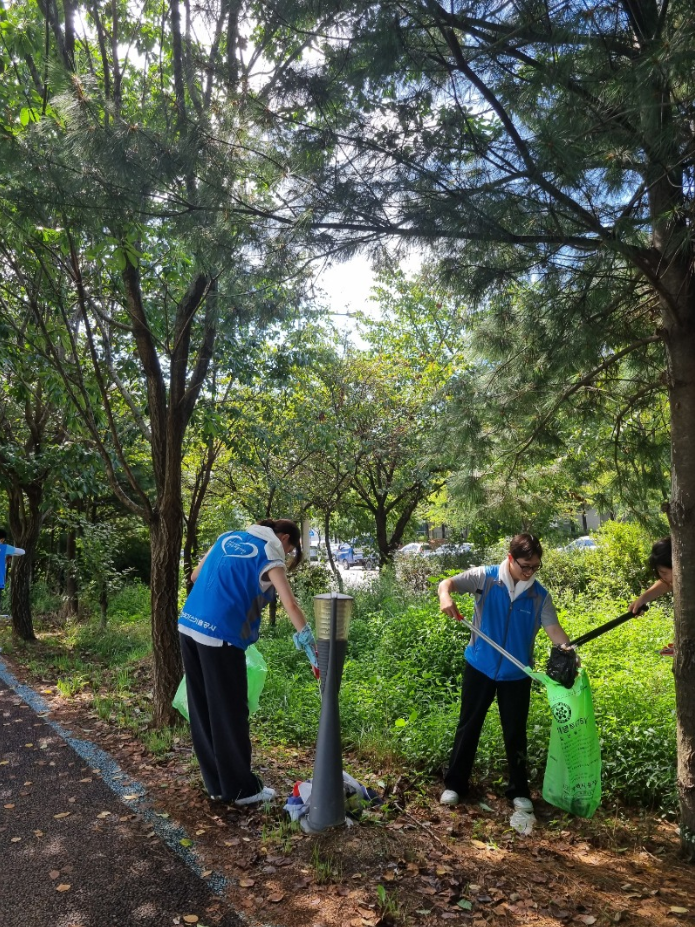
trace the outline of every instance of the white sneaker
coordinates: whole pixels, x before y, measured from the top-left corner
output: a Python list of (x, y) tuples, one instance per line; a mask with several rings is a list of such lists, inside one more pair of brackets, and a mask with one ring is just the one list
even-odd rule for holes
[(269, 802), (276, 797), (276, 791), (268, 787), (264, 787), (262, 790), (254, 795), (239, 799), (234, 802), (235, 805), (240, 806), (244, 806), (259, 803)]
[(529, 798), (523, 797), (517, 797), (513, 799), (513, 806), (515, 810), (524, 812), (528, 814), (533, 814), (534, 810), (533, 803)]
[(459, 795), (455, 790), (445, 789), (440, 797), (440, 803), (444, 805), (449, 805), (449, 806), (458, 804), (460, 800)]

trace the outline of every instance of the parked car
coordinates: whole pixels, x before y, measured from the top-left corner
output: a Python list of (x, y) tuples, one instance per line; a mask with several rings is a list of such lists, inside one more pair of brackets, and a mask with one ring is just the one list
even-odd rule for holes
[(589, 536), (582, 536), (575, 539), (568, 544), (557, 549), (567, 552), (570, 552), (576, 550), (583, 550), (594, 549), (598, 547), (597, 543)]
[(428, 557), (435, 556), (436, 552), (430, 548), (428, 544), (420, 542), (413, 542), (403, 546), (403, 547), (396, 551), (396, 557)]
[(466, 542), (458, 544), (449, 543), (439, 546), (435, 551), (436, 555), (441, 556), (447, 556), (458, 555), (471, 552), (473, 549), (473, 545)]
[(347, 570), (353, 567), (360, 566), (365, 569), (374, 568), (378, 565), (374, 557), (370, 552), (365, 552), (364, 548), (355, 547), (348, 543), (341, 543), (338, 547), (335, 557), (336, 562), (343, 568)]

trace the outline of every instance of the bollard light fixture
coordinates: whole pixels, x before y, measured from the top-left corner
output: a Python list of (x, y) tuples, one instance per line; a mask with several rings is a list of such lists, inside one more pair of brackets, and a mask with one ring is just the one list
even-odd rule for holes
[(308, 814), (300, 820), (302, 828), (306, 833), (319, 833), (327, 829), (345, 824), (345, 797), (343, 781), (341, 736), (338, 696), (345, 658), (349, 628), (354, 599), (350, 596), (338, 593), (314, 596), (315, 635), (319, 657), (322, 699), (311, 793)]

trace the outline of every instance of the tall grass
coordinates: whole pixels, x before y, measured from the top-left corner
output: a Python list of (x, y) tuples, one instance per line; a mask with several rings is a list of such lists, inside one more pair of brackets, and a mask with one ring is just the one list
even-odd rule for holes
[[(143, 706), (136, 706), (134, 670), (151, 652), (149, 589), (138, 581), (124, 587), (109, 604), (109, 623), (105, 629), (101, 628), (98, 615), (79, 620), (71, 619), (59, 621), (50, 615), (39, 616), (34, 620), (39, 644), (26, 644), (16, 639), (5, 629), (2, 642), (3, 650), (24, 664), (38, 677), (45, 681), (53, 681), (61, 694), (68, 698), (85, 691), (92, 693), (96, 709), (102, 716), (138, 714), (138, 726), (145, 723), (150, 708), (146, 698)], [(127, 705), (132, 702), (134, 707), (130, 713)]]

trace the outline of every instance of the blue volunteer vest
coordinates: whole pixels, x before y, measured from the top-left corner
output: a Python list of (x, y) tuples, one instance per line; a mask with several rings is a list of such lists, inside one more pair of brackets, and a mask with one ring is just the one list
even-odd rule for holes
[[(474, 624), (527, 667), (532, 665), (535, 638), (540, 627), (542, 608), (548, 593), (537, 581), (512, 602), (507, 588), (499, 578), (499, 566), (487, 566), (484, 587), (476, 595)], [(524, 673), (481, 638), (473, 636), (465, 651), (465, 659), (470, 665), (495, 681), (508, 681), (526, 678)]]
[(222, 534), (211, 549), (204, 561), (197, 579), (185, 603), (179, 618), (179, 626), (186, 627), (210, 637), (224, 640), (244, 650), (258, 640), (262, 609), (275, 598), (275, 588), (267, 582), (261, 583), (261, 577), (269, 565), (279, 566), (278, 558), (269, 558), (266, 548), (267, 541), (244, 530)]
[[(6, 557), (11, 554), (14, 550), (13, 546), (4, 543), (0, 545), (0, 589), (4, 589), (6, 574)], [(10, 554), (7, 553), (9, 548)]]

